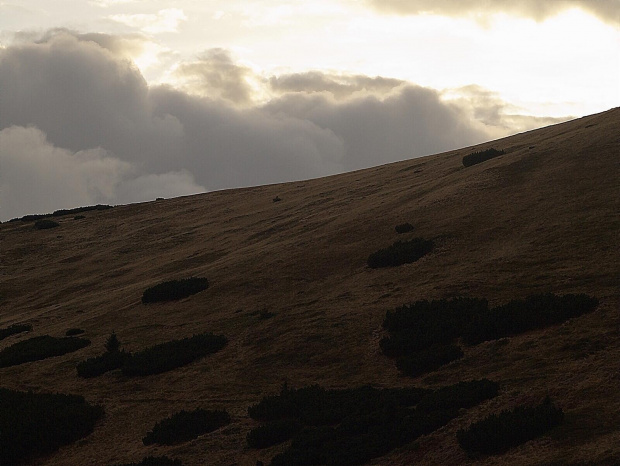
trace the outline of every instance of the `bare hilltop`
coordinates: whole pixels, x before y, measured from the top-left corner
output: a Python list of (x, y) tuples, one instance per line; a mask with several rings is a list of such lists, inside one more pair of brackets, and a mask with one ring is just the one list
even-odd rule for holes
[[(188, 465), (264, 465), (291, 446), (290, 441), (265, 448), (250, 448), (246, 435), (260, 424), (247, 411), (265, 396), (281, 394), (282, 385), (295, 389), (317, 384), (326, 389), (415, 387), (435, 389), (463, 381), (487, 379), (500, 385), (497, 396), (462, 410), (439, 428), (369, 460), (369, 464), (619, 464), (620, 455), (620, 108), (598, 114), (463, 149), (324, 178), (218, 192), (51, 217), (60, 226), (38, 230), (30, 220), (0, 223), (0, 330), (22, 323), (33, 327), (0, 340), (0, 352), (36, 336), (64, 337), (68, 329), (80, 329), (90, 345), (62, 355), (0, 368), (0, 387), (24, 392), (77, 394), (105, 410), (91, 433), (50, 453), (32, 456), (23, 461), (48, 465), (107, 465), (140, 462), (143, 458), (167, 456)], [(594, 310), (561, 322), (473, 344), (458, 343), (464, 356), (417, 376), (404, 376), (381, 348), (386, 312), (423, 299), (485, 298), (491, 307), (547, 292), (555, 295), (584, 294), (599, 300)], [(100, 354), (113, 331), (124, 351), (134, 353), (157, 344), (210, 332), (228, 341), (220, 350), (158, 374), (133, 376), (118, 368), (92, 378), (79, 377), (75, 365)], [(540, 402), (547, 396), (564, 411), (563, 422), (540, 436), (498, 454), (469, 454), (458, 443), (456, 433), (495, 412)], [(181, 410), (224, 410), (231, 416), (225, 426), (174, 445), (144, 445), (142, 439), (161, 420)], [(392, 267), (369, 268), (368, 256), (399, 241), (406, 242), (416, 237), (432, 241), (432, 249), (416, 261)], [(142, 303), (143, 291), (159, 283), (191, 277), (206, 277), (209, 287), (195, 294), (166, 302)], [(465, 168), (464, 156), (493, 148), (505, 153)], [(409, 223), (413, 230), (399, 234), (394, 227)]]

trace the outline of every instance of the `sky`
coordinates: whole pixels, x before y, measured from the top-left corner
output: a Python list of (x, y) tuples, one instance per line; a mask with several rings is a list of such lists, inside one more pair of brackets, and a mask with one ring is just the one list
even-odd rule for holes
[(459, 148), (620, 106), (620, 0), (246, 0), (0, 0), (0, 220), (97, 203), (123, 204), (224, 189), (319, 177)]

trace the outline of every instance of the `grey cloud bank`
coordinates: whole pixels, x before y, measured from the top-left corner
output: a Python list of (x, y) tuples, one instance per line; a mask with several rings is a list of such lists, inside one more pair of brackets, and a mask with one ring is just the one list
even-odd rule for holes
[(471, 119), (464, 109), (442, 101), (439, 92), (390, 79), (359, 76), (337, 77), (316, 73), (283, 76), (266, 80), (274, 98), (264, 105), (251, 105), (251, 91), (243, 77), (250, 71), (232, 62), (226, 52), (219, 49), (205, 53), (201, 60), (180, 70), (198, 80), (208, 98), (165, 86), (149, 87), (137, 68), (124, 56), (122, 39), (57, 31), (37, 41), (25, 42), (0, 50), (0, 219), (97, 203), (127, 203), (226, 188), (273, 183), (323, 176), (443, 151), (489, 139), (490, 131), (484, 124)]

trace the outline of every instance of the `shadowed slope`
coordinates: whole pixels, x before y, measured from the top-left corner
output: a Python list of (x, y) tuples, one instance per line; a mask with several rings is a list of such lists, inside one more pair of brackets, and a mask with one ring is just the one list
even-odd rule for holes
[[(395, 464), (458, 464), (468, 459), (456, 442), (456, 431), (487, 415), (550, 395), (565, 412), (565, 421), (552, 438), (534, 441), (486, 462), (520, 464), (607, 460), (620, 453), (617, 363), (620, 359), (618, 270), (620, 109), (456, 151), (321, 179), (226, 191), (122, 207), (87, 214), (80, 222), (59, 218), (60, 228), (38, 231), (26, 222), (0, 224), (0, 328), (19, 322), (33, 324), (33, 333), (11, 336), (0, 342), (0, 350), (22, 339), (44, 334), (62, 335), (68, 327), (81, 327), (94, 344), (76, 354), (0, 369), (2, 387), (82, 394), (90, 402), (104, 404), (106, 415), (86, 442), (64, 448), (45, 460), (45, 464), (125, 463), (164, 454), (190, 464), (255, 464), (257, 458), (266, 462), (282, 449), (249, 450), (244, 437), (255, 424), (246, 411), (265, 394), (278, 392), (284, 380), (296, 387), (317, 383), (334, 389), (373, 384), (378, 387), (417, 386), (432, 387), (485, 377), (501, 383), (500, 395), (417, 442), (417, 448), (404, 447), (375, 462)], [(385, 311), (416, 300), (447, 298), (460, 295), (485, 298), (494, 306), (532, 294), (543, 293), (586, 293), (601, 300), (597, 311), (557, 326), (465, 349), (464, 357), (421, 379), (404, 380), (379, 348)], [(111, 331), (116, 331), (126, 350), (134, 352), (152, 345), (205, 332), (225, 335), (229, 342), (222, 351), (173, 371), (137, 380), (113, 372), (87, 381), (76, 377), (75, 363), (96, 354)], [(139, 442), (145, 432), (166, 415), (196, 408), (228, 410), (233, 421), (217, 435), (207, 434), (185, 445), (155, 449)], [(381, 248), (416, 237), (433, 240), (434, 250), (414, 263), (380, 269), (366, 267), (367, 256)], [(192, 276), (208, 278), (209, 289), (177, 301), (144, 307), (140, 302), (143, 291), (152, 284)], [(507, 154), (465, 169), (462, 156), (492, 147), (505, 150)], [(415, 231), (398, 235), (393, 227), (411, 221)], [(276, 314), (271, 319), (260, 319), (260, 310)]]

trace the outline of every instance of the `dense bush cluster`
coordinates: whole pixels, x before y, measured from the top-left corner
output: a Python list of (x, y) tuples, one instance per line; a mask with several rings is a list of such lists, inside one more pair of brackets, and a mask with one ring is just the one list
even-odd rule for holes
[[(435, 391), (416, 388), (392, 389), (376, 389), (369, 387), (341, 390), (327, 390), (318, 386), (312, 386), (294, 390), (285, 386), (279, 396), (268, 396), (248, 410), (251, 417), (262, 420), (289, 422), (297, 422), (304, 427), (293, 435), (291, 446), (272, 459), (272, 465), (307, 465), (320, 464), (337, 465), (360, 464), (377, 457), (422, 435), (430, 433), (442, 426), (458, 415), (458, 410), (472, 406), (497, 394), (498, 385), (486, 380), (463, 383)], [(260, 436), (255, 432), (269, 428), (262, 426), (248, 433), (248, 440)], [(275, 442), (275, 428), (274, 437), (268, 436), (271, 445)], [(281, 441), (287, 440), (286, 436), (282, 435)]]
[(21, 392), (0, 388), (0, 464), (22, 464), (29, 461), (35, 456), (50, 453), (91, 433), (97, 420), (103, 415), (102, 407), (89, 405), (82, 396), (55, 394), (39, 394)]
[(76, 367), (78, 376), (85, 378), (91, 378), (96, 377), (110, 371), (121, 368), (130, 357), (131, 359), (131, 354), (123, 351), (118, 351), (114, 352), (107, 352), (99, 356), (88, 359), (79, 363)]
[(147, 289), (143, 292), (142, 303), (150, 303), (166, 301), (178, 300), (197, 293), (206, 289), (209, 286), (207, 278), (191, 277), (186, 279), (166, 281)]
[(14, 324), (6, 328), (0, 329), (0, 341), (12, 335), (28, 331), (32, 331), (32, 325), (28, 324)]
[(173, 445), (191, 440), (203, 434), (211, 432), (230, 423), (230, 415), (224, 410), (211, 410), (197, 409), (193, 411), (187, 411), (183, 410), (155, 424), (152, 430), (142, 440), (144, 445), (150, 445), (156, 443), (162, 445)]
[(54, 216), (55, 217), (64, 215), (81, 213), (83, 212), (97, 210), (107, 210), (113, 207), (109, 205), (103, 205), (99, 204), (99, 205), (81, 207), (70, 209), (62, 209), (54, 211), (52, 214), (31, 214), (16, 218), (11, 219), (10, 222), (21, 221), (26, 222), (30, 221), (34, 221), (47, 218)]
[(460, 347), (453, 345), (443, 345), (441, 346), (433, 346), (427, 349), (419, 351), (409, 355), (403, 356), (397, 359), (396, 363), (397, 367), (403, 375), (414, 377), (433, 371), (450, 362), (463, 357), (463, 352)]
[(78, 328), (69, 328), (65, 333), (66, 336), (74, 336), (79, 335), (84, 333), (86, 332), (82, 329)]
[(369, 256), (367, 262), (368, 266), (372, 268), (376, 268), (394, 266), (398, 266), (403, 264), (415, 262), (428, 253), (433, 249), (434, 244), (432, 240), (426, 240), (422, 238), (415, 238), (408, 241), (397, 241), (388, 247), (377, 251)]
[(90, 341), (85, 339), (69, 337), (57, 338), (45, 335), (18, 342), (0, 351), (0, 367), (7, 367), (33, 361), (40, 360), (76, 351), (89, 345)]
[(453, 345), (454, 340), (460, 337), (466, 344), (475, 344), (488, 340), (493, 340), (552, 325), (594, 310), (598, 305), (598, 300), (583, 294), (558, 296), (549, 293), (530, 296), (524, 299), (514, 300), (504, 305), (493, 308), (489, 308), (487, 299), (459, 298), (429, 301), (423, 300), (387, 312), (382, 326), (391, 334), (380, 341), (380, 347), (386, 356), (397, 359), (397, 366), (407, 375), (418, 375), (435, 369), (462, 356), (461, 350)]
[(35, 222), (34, 227), (35, 229), (40, 230), (55, 228), (61, 226), (56, 222), (52, 220), (46, 219), (42, 219), (44, 220), (39, 220)]
[(498, 414), (493, 414), (482, 420), (471, 425), (466, 429), (457, 431), (457, 438), (462, 448), (469, 452), (476, 452), (490, 454), (500, 454), (515, 446), (519, 445), (540, 436), (552, 428), (560, 424), (563, 419), (563, 411), (552, 403), (547, 397), (540, 405), (532, 407), (520, 406), (512, 410), (506, 410)]
[(247, 442), (250, 447), (259, 449), (269, 447), (281, 443), (290, 439), (301, 430), (302, 425), (297, 419), (280, 419), (268, 422), (250, 431), (247, 436)]
[(493, 148), (489, 149), (472, 153), (463, 157), (462, 163), (466, 167), (481, 163), (501, 155), (505, 154), (505, 150), (497, 150)]
[(116, 465), (117, 466), (183, 466), (183, 464), (180, 460), (176, 459), (172, 459), (166, 456), (160, 456), (158, 457), (150, 456), (144, 458), (138, 463), (127, 463)]
[(396, 233), (401, 234), (409, 232), (413, 230), (414, 228), (412, 224), (408, 223), (404, 223), (396, 226), (395, 229)]
[(216, 352), (223, 348), (227, 343), (227, 338), (222, 335), (214, 335), (211, 333), (203, 333), (179, 340), (174, 340), (153, 346), (136, 353), (126, 360), (122, 368), (123, 374), (129, 376), (142, 376), (161, 373), (167, 371), (186, 365), (195, 360)]

